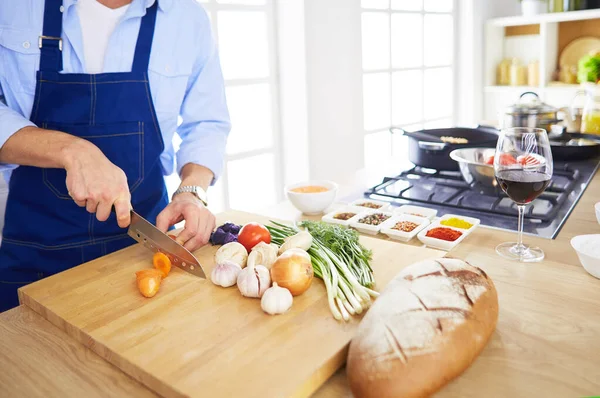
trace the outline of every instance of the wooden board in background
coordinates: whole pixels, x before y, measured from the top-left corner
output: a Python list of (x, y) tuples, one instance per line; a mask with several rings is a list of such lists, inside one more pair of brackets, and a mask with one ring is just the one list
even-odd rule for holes
[[(135, 284), (135, 271), (151, 267), (151, 253), (139, 244), (24, 287), (19, 291), (22, 302), (134, 378), (163, 396), (207, 396), (281, 397), (310, 395), (345, 362), (347, 347), (359, 320), (344, 323), (334, 320), (329, 310), (323, 283), (316, 279), (308, 292), (294, 299), (293, 308), (288, 314), (272, 317), (262, 313), (259, 300), (243, 298), (235, 287), (224, 289), (175, 268), (162, 285), (159, 293), (152, 299), (142, 298)], [(374, 252), (373, 267), (380, 290), (404, 267), (418, 261), (442, 256), (443, 252), (379, 239), (365, 237), (362, 242)], [(218, 216), (219, 223), (229, 220), (242, 224), (250, 221), (269, 222), (265, 217), (239, 212), (228, 212)], [(212, 271), (215, 247), (204, 247), (196, 253), (207, 274)]]
[(567, 45), (577, 38), (589, 36), (593, 37), (600, 38), (600, 19), (589, 19), (591, 20), (570, 21), (560, 22), (558, 26), (558, 55), (560, 58), (560, 55)]
[(525, 25), (509, 26), (505, 27), (505, 36), (512, 36), (533, 35), (540, 35), (540, 24), (532, 24), (530, 25)]

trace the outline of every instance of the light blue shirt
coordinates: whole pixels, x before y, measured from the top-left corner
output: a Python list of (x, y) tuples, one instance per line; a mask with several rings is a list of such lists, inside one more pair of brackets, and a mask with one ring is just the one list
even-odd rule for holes
[[(222, 171), (226, 142), (230, 129), (230, 121), (226, 103), (224, 85), (219, 59), (208, 16), (202, 7), (193, 0), (160, 0), (149, 67), (149, 84), (165, 146), (161, 159), (163, 174), (168, 175), (190, 162), (212, 169), (216, 179)], [(36, 87), (35, 74), (39, 68), (40, 53), (37, 40), (42, 31), (44, 0), (0, 0), (0, 148), (18, 129), (34, 125), (29, 120)], [(142, 16), (155, 0), (134, 0), (110, 38), (104, 64), (104, 72), (123, 72), (131, 70), (135, 46)], [(78, 15), (74, 5), (79, 0), (64, 0), (63, 23), (63, 73), (85, 73), (83, 44)], [(172, 144), (175, 132), (181, 137), (182, 142), (177, 154)], [(0, 168), (7, 177), (15, 166), (0, 164)], [(183, 120), (178, 127), (178, 115)]]

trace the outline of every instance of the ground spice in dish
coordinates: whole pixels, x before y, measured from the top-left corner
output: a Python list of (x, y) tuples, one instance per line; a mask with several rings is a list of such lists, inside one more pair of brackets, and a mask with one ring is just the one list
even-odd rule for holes
[(448, 228), (441, 227), (437, 227), (430, 230), (426, 233), (426, 236), (429, 237), (447, 241), (454, 241), (458, 239), (462, 234), (461, 232)]
[(446, 219), (440, 222), (440, 224), (444, 225), (458, 228), (463, 229), (467, 229), (472, 228), (473, 224), (459, 218), (454, 217)]
[(364, 224), (371, 225), (378, 225), (390, 218), (390, 217), (391, 216), (380, 213), (374, 213), (376, 214), (371, 214), (360, 219), (359, 222)]
[(342, 212), (344, 213), (339, 213), (334, 215), (333, 219), (344, 220), (344, 221), (348, 220), (356, 215), (356, 213), (346, 212)]
[(365, 202), (357, 205), (358, 206), (364, 207), (372, 209), (378, 209), (382, 207), (383, 206), (375, 203), (369, 202)]
[(401, 221), (396, 223), (392, 229), (393, 229), (405, 232), (410, 232), (414, 230), (414, 229), (418, 227), (418, 224), (408, 221)]

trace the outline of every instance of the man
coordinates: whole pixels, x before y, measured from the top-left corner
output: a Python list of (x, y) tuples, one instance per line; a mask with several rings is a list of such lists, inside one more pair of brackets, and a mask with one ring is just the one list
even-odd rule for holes
[[(206, 207), (205, 191), (221, 172), (224, 150), (230, 127), (219, 60), (207, 15), (194, 0), (34, 0), (28, 1), (0, 0), (0, 100), (0, 167), (10, 179), (5, 221), (0, 249), (0, 311), (18, 305), (16, 288), (130, 245), (134, 242), (126, 234), (132, 208), (164, 230), (185, 219), (185, 228), (178, 239), (191, 251), (206, 243), (215, 224), (215, 218)], [(182, 181), (169, 204), (163, 176), (174, 171), (175, 163)], [(172, 142), (175, 129), (183, 141), (176, 157)], [(183, 121), (177, 126), (179, 115)]]

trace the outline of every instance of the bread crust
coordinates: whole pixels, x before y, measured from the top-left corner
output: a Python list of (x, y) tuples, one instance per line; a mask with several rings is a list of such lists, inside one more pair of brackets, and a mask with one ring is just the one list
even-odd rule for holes
[(406, 268), (393, 279), (363, 319), (350, 345), (347, 366), (347, 374), (352, 391), (357, 398), (410, 397), (420, 397), (429, 396), (462, 373), (481, 352), (495, 329), (498, 316), (498, 302), (496, 289), (491, 279), (480, 269), (458, 259), (441, 258), (417, 263)]

